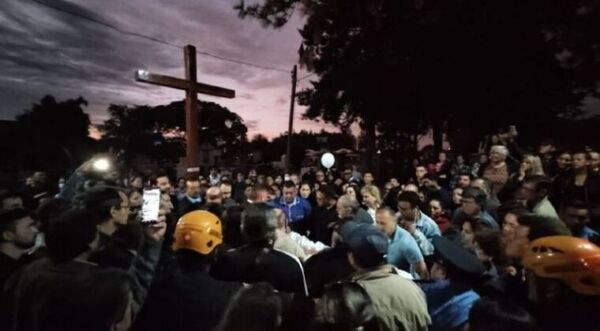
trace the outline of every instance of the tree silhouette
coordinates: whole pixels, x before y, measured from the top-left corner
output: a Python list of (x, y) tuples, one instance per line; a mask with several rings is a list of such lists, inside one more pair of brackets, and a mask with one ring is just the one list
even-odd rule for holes
[[(356, 143), (355, 139), (352, 135), (345, 133), (333, 133), (324, 131), (316, 132), (302, 130), (299, 132), (295, 132), (292, 137), (293, 145), (291, 159), (291, 163), (295, 169), (299, 169), (304, 161), (306, 149), (320, 150), (321, 149), (335, 150), (343, 148), (350, 149), (354, 149)], [(265, 137), (258, 135), (249, 143), (252, 150), (258, 150), (262, 152), (264, 161), (280, 161), (282, 155), (286, 154), (287, 133), (283, 133), (268, 142)]]
[(335, 1), (265, 0), (259, 4), (247, 5), (242, 0), (236, 8), (241, 16), (259, 18), (266, 26), (281, 27), (298, 7), (306, 16), (306, 23), (300, 31), (303, 40), (300, 49), (300, 61), (319, 76), (301, 95), (301, 102), (309, 106), (305, 117), (318, 118), (345, 127), (356, 120), (361, 122), (366, 133), (367, 160), (372, 159), (376, 132), (385, 133), (389, 139), (397, 131), (414, 135), (433, 127), (437, 147), (441, 147), (441, 132), (446, 131), (452, 141), (466, 150), (471, 150), (483, 134), (511, 124), (519, 126), (524, 142), (530, 142), (556, 130), (562, 118), (575, 118), (581, 114), (581, 104), (584, 97), (598, 94), (597, 85), (600, 69), (600, 8), (597, 1), (492, 0), (488, 1), (464, 0), (435, 1), (419, 0), (357, 0)]
[[(169, 104), (154, 107), (146, 106), (137, 106), (111, 105), (108, 110), (110, 117), (100, 128), (104, 134), (103, 139), (106, 143), (118, 150), (123, 150), (126, 161), (131, 161), (137, 155), (144, 155), (156, 161), (167, 160), (175, 162), (185, 154), (185, 124), (184, 101), (178, 101)], [(238, 154), (246, 140), (247, 128), (240, 117), (226, 108), (211, 102), (199, 102), (199, 139), (200, 143), (208, 142), (216, 148), (223, 148), (225, 152), (225, 161), (229, 161), (233, 157)]]
[(39, 103), (34, 103), (31, 108), (16, 117), (18, 130), (18, 136), (15, 140), (20, 147), (19, 154), (23, 165), (31, 167), (53, 171), (63, 171), (69, 168), (73, 168), (91, 155), (91, 139), (87, 136), (90, 123), (89, 115), (83, 111), (83, 107), (87, 105), (87, 101), (81, 97), (59, 101), (49, 94), (41, 99)]

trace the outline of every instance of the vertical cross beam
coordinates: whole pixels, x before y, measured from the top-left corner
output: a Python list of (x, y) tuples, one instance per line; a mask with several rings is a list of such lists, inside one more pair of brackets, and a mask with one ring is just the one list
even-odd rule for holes
[(193, 168), (198, 166), (198, 139), (198, 103), (196, 87), (197, 79), (196, 52), (196, 48), (190, 44), (184, 47), (185, 67), (185, 77), (188, 82), (189, 86), (186, 90), (185, 115), (186, 125), (186, 142), (187, 146), (186, 151), (186, 162), (188, 168)]

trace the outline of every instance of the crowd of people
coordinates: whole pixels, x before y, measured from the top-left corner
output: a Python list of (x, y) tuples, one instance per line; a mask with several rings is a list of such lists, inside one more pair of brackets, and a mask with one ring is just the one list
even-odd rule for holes
[[(461, 156), (444, 151), (434, 160), (419, 159), (414, 164), (412, 179), (378, 178), (372, 172), (350, 167), (335, 173), (316, 167), (304, 173), (263, 173), (211, 169), (208, 174), (192, 173), (175, 180), (162, 170), (148, 176), (120, 173), (116, 168), (94, 169), (90, 161), (57, 185), (51, 185), (44, 172), (36, 172), (23, 184), (4, 187), (0, 192), (0, 329), (4, 330), (350, 330), (469, 330), (473, 331), (600, 330), (600, 181), (600, 155), (594, 150), (560, 150), (547, 141), (534, 152), (525, 152), (509, 139), (485, 149), (486, 158), (469, 163)], [(155, 221), (142, 222), (143, 192), (150, 188), (160, 190), (160, 212)]]

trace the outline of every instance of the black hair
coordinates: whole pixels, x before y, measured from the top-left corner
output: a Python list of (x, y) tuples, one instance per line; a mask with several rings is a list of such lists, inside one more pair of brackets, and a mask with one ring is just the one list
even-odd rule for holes
[(335, 188), (328, 184), (327, 184), (319, 187), (318, 191), (322, 193), (327, 199), (336, 199), (338, 196)]
[(552, 188), (553, 184), (552, 180), (548, 177), (543, 175), (531, 175), (533, 176), (528, 176), (524, 178), (523, 183), (533, 183), (535, 186), (535, 190), (537, 191), (546, 190), (546, 192), (550, 192)]
[(465, 187), (463, 191), (462, 197), (465, 198), (470, 198), (474, 199), (477, 204), (481, 206), (485, 203), (487, 196), (485, 192), (480, 188), (476, 187)]
[(475, 233), (474, 240), (485, 254), (493, 259), (494, 264), (498, 265), (502, 265), (506, 262), (506, 258), (504, 252), (504, 243), (502, 237), (502, 233), (500, 230), (490, 229), (485, 228)]
[(248, 242), (255, 242), (270, 241), (275, 239), (275, 231), (277, 224), (275, 213), (272, 207), (264, 203), (255, 203), (255, 204), (248, 206), (244, 211), (242, 215), (242, 233)]
[(153, 185), (157, 185), (157, 182), (158, 178), (167, 177), (170, 181), (170, 178), (166, 170), (164, 169), (159, 169), (158, 171), (151, 176), (151, 182)]
[(368, 323), (375, 321), (375, 311), (371, 300), (367, 292), (359, 284), (352, 282), (345, 282), (341, 283), (336, 283), (326, 288), (324, 293), (317, 305), (317, 315), (322, 323), (327, 327), (327, 330), (348, 330), (356, 330)]
[(346, 188), (346, 191), (350, 186), (355, 192), (356, 196), (356, 200), (357, 200), (359, 204), (362, 204), (363, 199), (362, 198), (362, 194), (359, 186), (356, 182), (352, 182), (352, 180)]
[(37, 221), (41, 222), (41, 232), (45, 229), (49, 220), (57, 217), (71, 208), (71, 204), (68, 200), (61, 198), (54, 198), (44, 202), (35, 210), (34, 215)]
[(518, 217), (518, 221), (519, 225), (529, 227), (528, 239), (531, 241), (544, 237), (553, 236), (570, 236), (571, 232), (563, 222), (555, 218), (528, 213), (529, 214), (522, 215)]
[(2, 236), (2, 232), (8, 231), (15, 232), (16, 221), (24, 218), (30, 215), (26, 210), (21, 208), (11, 210), (3, 211), (0, 212), (0, 242), (4, 240)]
[(227, 180), (221, 180), (220, 183), (220, 185), (232, 186), (232, 185), (231, 181)]
[(398, 203), (402, 201), (407, 202), (410, 204), (411, 208), (415, 208), (419, 206), (421, 202), (418, 194), (414, 192), (410, 191), (403, 191), (398, 195), (397, 200), (396, 198), (397, 202)]
[(488, 229), (492, 227), (483, 219), (478, 217), (474, 217), (468, 216), (467, 217), (463, 219), (462, 223), (469, 223), (471, 226), (471, 231), (475, 233), (480, 231), (484, 229)]
[(111, 216), (111, 209), (120, 207), (122, 200), (121, 196), (119, 194), (120, 190), (114, 187), (104, 186), (92, 188), (84, 194), (83, 201), (85, 208), (92, 212), (93, 216), (97, 218), (101, 221), (107, 221)]
[(200, 182), (200, 180), (198, 176), (195, 176), (191, 175), (186, 178), (186, 184), (187, 186), (187, 182)]
[(504, 222), (505, 216), (510, 213), (518, 217), (518, 216), (523, 215), (529, 213), (527, 209), (523, 204), (523, 202), (515, 200), (508, 200), (498, 207), (497, 212), (499, 222)]
[(443, 198), (442, 194), (431, 194), (428, 200), (427, 199), (427, 203), (428, 205), (431, 201), (435, 201), (434, 200), (439, 202), (442, 209), (444, 212), (448, 208), (448, 204)]
[(48, 255), (51, 259), (58, 261), (66, 261), (71, 260), (90, 249), (89, 245), (96, 239), (98, 232), (96, 227), (97, 223), (90, 210), (80, 209), (71, 209), (59, 216), (48, 221), (45, 238)]
[(204, 210), (205, 210), (215, 215), (220, 219), (222, 219), (224, 211), (224, 209), (222, 205), (217, 203), (207, 203), (204, 205), (199, 209)]
[(214, 330), (217, 331), (237, 331), (241, 330), (250, 331), (273, 331), (278, 330), (280, 325), (282, 312), (282, 300), (270, 284), (259, 283), (243, 287), (234, 295), (224, 313), (219, 324)]
[(507, 300), (503, 299), (497, 300), (484, 297), (475, 302), (470, 311), (469, 318), (469, 331), (503, 331), (507, 330), (514, 331), (533, 331), (538, 330), (535, 322), (533, 318), (526, 310)]
[(591, 158), (590, 153), (588, 151), (584, 150), (576, 150), (570, 154), (573, 156), (576, 154), (584, 154), (587, 161), (588, 159), (588, 162)]
[(589, 211), (589, 204), (584, 201), (576, 199), (566, 199), (561, 205), (561, 210), (563, 210), (567, 208), (584, 209), (588, 209)]
[(283, 182), (283, 186), (281, 187), (286, 188), (296, 188), (296, 184), (290, 180), (288, 180)]
[(462, 171), (464, 172), (459, 173), (458, 178), (462, 177), (463, 176), (468, 176), (471, 181), (472, 179), (473, 181), (474, 177), (471, 172)]

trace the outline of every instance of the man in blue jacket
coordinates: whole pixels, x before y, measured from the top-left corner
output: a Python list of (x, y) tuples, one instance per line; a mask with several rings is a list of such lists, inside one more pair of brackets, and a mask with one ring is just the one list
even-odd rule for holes
[(426, 296), (428, 309), (432, 322), (429, 331), (462, 330), (468, 321), (469, 313), (473, 303), (479, 299), (479, 295), (473, 290), (473, 286), (480, 282), (485, 273), (485, 269), (477, 257), (455, 243), (441, 236), (436, 236), (432, 241), (435, 249), (434, 262), (430, 272), (432, 281), (419, 283)]
[(274, 201), (274, 206), (283, 210), (287, 217), (291, 230), (304, 235), (308, 226), (307, 221), (312, 209), (310, 203), (306, 200), (298, 195), (298, 190), (295, 184), (291, 181), (285, 181), (283, 184), (282, 197)]

